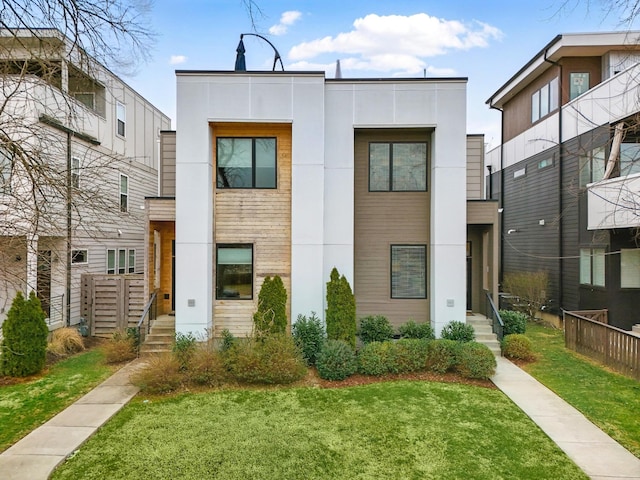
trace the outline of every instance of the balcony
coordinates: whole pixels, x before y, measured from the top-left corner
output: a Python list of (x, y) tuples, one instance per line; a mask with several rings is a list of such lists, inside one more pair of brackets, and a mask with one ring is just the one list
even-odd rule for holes
[(640, 172), (630, 175), (614, 178), (593, 183), (587, 186), (588, 198), (588, 230), (640, 227)]

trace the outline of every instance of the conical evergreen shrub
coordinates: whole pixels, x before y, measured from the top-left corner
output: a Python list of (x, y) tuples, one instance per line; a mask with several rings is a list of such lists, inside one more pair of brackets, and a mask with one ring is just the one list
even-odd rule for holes
[(254, 325), (254, 329), (257, 336), (262, 336), (277, 333), (286, 333), (287, 321), (286, 311), (287, 293), (280, 276), (277, 275), (272, 278), (267, 276), (262, 285), (258, 297), (258, 307), (256, 312), (253, 317)]
[(356, 313), (355, 298), (348, 281), (344, 275), (340, 276), (338, 270), (334, 267), (330, 275), (330, 280), (327, 284), (327, 299), (326, 322), (327, 338), (334, 340), (342, 340), (349, 344), (352, 348), (355, 348), (356, 342)]

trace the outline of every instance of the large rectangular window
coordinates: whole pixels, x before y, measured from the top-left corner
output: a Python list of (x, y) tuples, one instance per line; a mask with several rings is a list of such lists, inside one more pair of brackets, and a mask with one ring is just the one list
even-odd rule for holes
[(621, 276), (621, 288), (640, 288), (640, 249), (621, 249), (620, 254)]
[(586, 187), (587, 184), (602, 180), (605, 172), (605, 147), (599, 147), (579, 156), (579, 183), (580, 187)]
[(218, 244), (216, 247), (216, 299), (231, 299), (244, 300), (253, 298), (253, 246), (249, 244)]
[(374, 142), (369, 144), (369, 191), (427, 191), (427, 142), (399, 142), (395, 143), (385, 142)]
[(125, 174), (120, 174), (120, 212), (128, 212), (128, 203), (129, 189), (128, 176), (124, 175)]
[(605, 287), (605, 250), (602, 248), (582, 248), (580, 251), (580, 284), (599, 286)]
[(276, 138), (230, 138), (218, 137), (216, 145), (217, 171), (217, 188), (252, 188), (275, 189), (276, 185), (277, 149)]
[(391, 297), (398, 299), (422, 299), (427, 298), (426, 289), (426, 245), (391, 245)]
[(531, 94), (531, 119), (532, 123), (535, 122), (553, 112), (558, 108), (558, 78), (556, 77)]
[(125, 137), (126, 131), (126, 109), (124, 104), (117, 102), (116, 105), (116, 133), (120, 136)]

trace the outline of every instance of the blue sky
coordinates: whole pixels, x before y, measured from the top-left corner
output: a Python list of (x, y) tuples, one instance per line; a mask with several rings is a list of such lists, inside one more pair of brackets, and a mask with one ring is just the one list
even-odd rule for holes
[[(485, 100), (558, 33), (567, 33), (616, 30), (621, 28), (616, 15), (607, 15), (597, 0), (564, 0), (508, 1), (448, 0), (428, 1), (294, 0), (255, 0), (263, 12), (257, 17), (256, 32), (268, 37), (280, 52), (286, 70), (325, 70), (328, 78), (334, 78), (336, 60), (341, 59), (342, 78), (381, 77), (422, 77), (426, 68), (428, 77), (451, 76), (468, 78), (467, 133), (484, 133), (486, 142), (493, 146), (499, 144), (500, 116), (485, 105)], [(233, 70), (240, 33), (255, 32), (241, 0), (155, 0), (148, 19), (149, 26), (158, 34), (149, 62), (140, 66), (138, 73), (124, 80), (169, 116), (175, 129), (175, 70)], [(253, 37), (245, 37), (247, 70), (271, 70), (273, 52), (267, 44)]]

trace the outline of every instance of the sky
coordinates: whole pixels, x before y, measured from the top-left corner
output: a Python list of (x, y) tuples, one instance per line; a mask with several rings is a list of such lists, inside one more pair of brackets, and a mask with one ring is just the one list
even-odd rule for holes
[[(146, 20), (156, 37), (147, 62), (139, 65), (135, 75), (123, 77), (126, 82), (170, 117), (175, 129), (175, 70), (233, 70), (240, 33), (258, 33), (270, 39), (281, 55), (285, 70), (325, 71), (327, 79), (335, 77), (336, 60), (340, 59), (342, 78), (427, 77), (468, 77), (467, 100), (467, 133), (484, 135), (489, 148), (500, 143), (500, 114), (485, 104), (487, 99), (559, 33), (611, 31), (623, 29), (617, 13), (607, 13), (599, 0), (484, 0), (388, 0), (254, 0), (261, 11), (254, 16), (254, 26), (242, 0), (155, 0)], [(255, 37), (245, 37), (247, 70), (272, 70), (274, 52), (267, 43)]]

